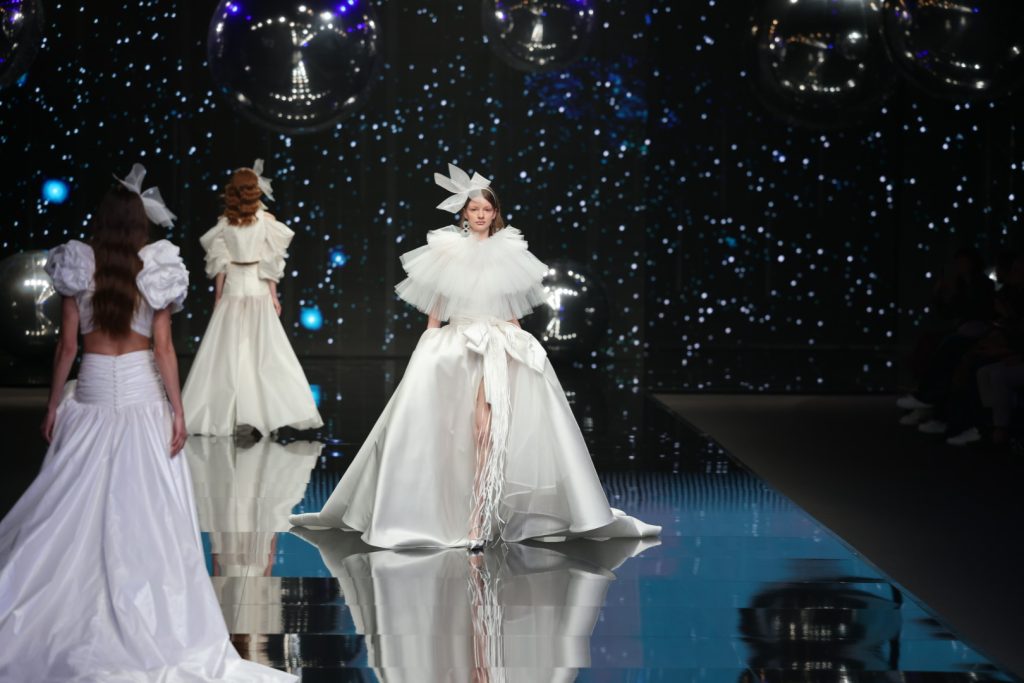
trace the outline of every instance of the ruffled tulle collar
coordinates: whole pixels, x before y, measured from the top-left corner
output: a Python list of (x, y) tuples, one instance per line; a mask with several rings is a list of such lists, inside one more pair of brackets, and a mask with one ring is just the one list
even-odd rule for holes
[(402, 263), (409, 277), (396, 287), (399, 296), (422, 311), (445, 321), (452, 315), (481, 314), (506, 320), (522, 317), (545, 299), (541, 281), (548, 268), (529, 252), (527, 243), (519, 230), (510, 226), (481, 241), (453, 226), (447, 226), (427, 233), (427, 244), (402, 255)]

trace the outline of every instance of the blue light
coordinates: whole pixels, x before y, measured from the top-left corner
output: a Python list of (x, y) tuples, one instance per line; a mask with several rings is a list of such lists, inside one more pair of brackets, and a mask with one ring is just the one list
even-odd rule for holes
[(341, 246), (338, 246), (331, 249), (329, 253), (329, 261), (331, 266), (336, 267), (342, 267), (348, 262), (349, 257)]
[(67, 183), (59, 179), (48, 179), (43, 183), (42, 190), (43, 199), (48, 202), (57, 204), (61, 204), (68, 198), (70, 189)]
[(319, 308), (315, 306), (301, 308), (300, 316), (300, 322), (303, 327), (310, 330), (319, 330), (322, 326), (323, 322), (323, 318)]
[(314, 399), (315, 404), (318, 408), (321, 404), (322, 393), (320, 384), (311, 384), (310, 389)]

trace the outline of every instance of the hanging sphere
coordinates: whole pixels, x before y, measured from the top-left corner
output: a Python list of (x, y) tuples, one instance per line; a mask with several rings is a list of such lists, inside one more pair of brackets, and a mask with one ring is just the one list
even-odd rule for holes
[(38, 52), (44, 29), (44, 18), (41, 0), (4, 0), (0, 5), (0, 89), (14, 82), (27, 71)]
[(23, 252), (12, 255), (0, 262), (0, 345), (14, 356), (27, 357), (51, 353), (59, 332), (61, 300), (44, 268), (47, 258), (46, 251), (37, 250)]
[(596, 26), (595, 0), (484, 0), (482, 11), (483, 26), (488, 39), (498, 56), (514, 68), (525, 71), (565, 68), (585, 53)]
[(1024, 79), (1024, 36), (1020, 33), (1024, 23), (1024, 3), (1017, 0), (947, 0), (940, 2), (917, 0), (884, 0), (884, 34), (892, 59), (911, 82), (933, 95), (957, 100), (998, 97), (1018, 87)]
[(884, 48), (881, 32), (882, 13), (877, 4), (869, 0), (764, 0), (753, 18), (751, 30), (755, 60), (754, 80), (756, 91), (768, 108), (791, 123), (821, 128), (831, 128), (855, 123), (876, 113), (893, 88), (896, 78)]
[(537, 307), (532, 314), (524, 318), (523, 326), (538, 338), (552, 358), (580, 358), (597, 349), (606, 332), (608, 321), (608, 303), (603, 289), (580, 264), (564, 259), (548, 261), (549, 270), (542, 283), (547, 295), (547, 303)]
[(365, 101), (377, 76), (381, 60), (380, 45), (380, 28), (369, 0), (224, 0), (218, 6), (210, 22), (207, 46), (208, 60), (214, 81), (223, 94), (247, 117), (265, 127), (290, 134), (311, 132), (328, 127), (357, 110)]

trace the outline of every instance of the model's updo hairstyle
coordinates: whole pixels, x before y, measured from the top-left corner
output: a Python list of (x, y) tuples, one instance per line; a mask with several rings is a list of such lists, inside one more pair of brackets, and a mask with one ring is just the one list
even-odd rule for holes
[(149, 221), (141, 198), (138, 194), (117, 185), (108, 191), (101, 202), (91, 222), (91, 236), (89, 241), (94, 253), (95, 263), (94, 283), (95, 289), (92, 297), (93, 317), (96, 329), (116, 337), (123, 337), (130, 333), (132, 319), (140, 296), (135, 280), (143, 265), (138, 253), (149, 241)]
[[(491, 188), (485, 188), (480, 191), (480, 197), (488, 201), (493, 207), (495, 211), (495, 217), (489, 229), (489, 236), (493, 236), (497, 232), (506, 227), (502, 214), (500, 204), (497, 195)], [(470, 197), (465, 203), (459, 213), (460, 221), (468, 220), (465, 214), (466, 209), (471, 200), (478, 197)]]
[(223, 198), (225, 207), (223, 215), (232, 226), (246, 226), (255, 223), (255, 214), (261, 207), (261, 201), (262, 193), (258, 184), (258, 177), (255, 172), (249, 169), (244, 168), (234, 171), (224, 190)]

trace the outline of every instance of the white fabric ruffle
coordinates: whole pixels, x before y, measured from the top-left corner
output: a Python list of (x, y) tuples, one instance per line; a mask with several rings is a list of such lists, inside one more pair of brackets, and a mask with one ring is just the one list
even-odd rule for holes
[(408, 277), (396, 286), (398, 296), (421, 311), (444, 322), (454, 316), (481, 316), (507, 320), (522, 318), (547, 299), (540, 282), (549, 269), (531, 253), (521, 231), (508, 226), (489, 238), (478, 240), (471, 236), (463, 236), (454, 225), (428, 232), (427, 244), (402, 255), (401, 260)]
[(253, 224), (244, 226), (233, 226), (223, 217), (199, 239), (205, 251), (205, 271), (209, 279), (225, 272), (230, 263), (258, 263), (258, 272), (260, 279), (278, 282), (283, 277), (288, 248), (294, 236), (294, 232), (284, 224), (261, 210), (256, 213), (257, 220)]
[(65, 244), (59, 245), (48, 252), (47, 259), (44, 269), (51, 278), (56, 291), (64, 296), (74, 296), (92, 288), (95, 265), (94, 253), (89, 245), (76, 240), (71, 240)]
[[(142, 248), (138, 254), (144, 265), (136, 277), (136, 285), (144, 301), (136, 305), (131, 324), (132, 330), (144, 336), (152, 336), (153, 311), (170, 308), (172, 313), (181, 311), (187, 294), (189, 274), (180, 255), (180, 249), (168, 240), (160, 240)], [(81, 334), (87, 334), (94, 331), (92, 296), (94, 289), (95, 255), (91, 246), (75, 239), (56, 247), (49, 252), (45, 269), (53, 281), (54, 287), (61, 295), (75, 297), (79, 312)]]
[(261, 279), (278, 282), (283, 277), (287, 250), (294, 236), (294, 232), (284, 224), (264, 214), (263, 219), (266, 231), (264, 245), (261, 249), (258, 270)]
[(200, 243), (205, 252), (205, 272), (208, 278), (214, 278), (217, 274), (225, 272), (227, 265), (232, 260), (223, 235), (223, 231), (228, 224), (226, 220), (222, 218), (216, 225), (201, 236)]
[(143, 267), (136, 277), (136, 284), (140, 292), (150, 306), (155, 310), (162, 310), (169, 307), (172, 313), (181, 312), (188, 289), (188, 272), (180, 255), (180, 248), (167, 240), (160, 240), (146, 246), (138, 253), (143, 262)]

